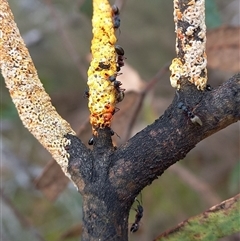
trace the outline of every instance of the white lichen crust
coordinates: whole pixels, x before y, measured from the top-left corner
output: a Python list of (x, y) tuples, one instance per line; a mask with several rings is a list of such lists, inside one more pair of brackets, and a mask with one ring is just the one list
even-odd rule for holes
[(70, 134), (76, 135), (67, 122), (61, 118), (52, 105), (49, 95), (45, 91), (38, 77), (37, 72), (27, 49), (21, 37), (18, 29), (14, 21), (13, 15), (6, 0), (0, 0), (0, 67), (8, 89), (12, 99), (18, 111), (20, 117), (24, 125), (51, 154), (61, 167), (67, 176), (67, 171), (69, 155), (66, 150), (66, 146), (71, 145), (70, 141), (63, 135)]
[(196, 85), (198, 89), (204, 90), (207, 82), (207, 59), (205, 51), (206, 47), (206, 36), (205, 13), (205, 0), (174, 0), (174, 11), (175, 31), (177, 35), (176, 40), (176, 46), (177, 58), (174, 59), (171, 66), (170, 65), (171, 75), (170, 79), (172, 87), (179, 89), (181, 84), (181, 79), (186, 78), (192, 83)]

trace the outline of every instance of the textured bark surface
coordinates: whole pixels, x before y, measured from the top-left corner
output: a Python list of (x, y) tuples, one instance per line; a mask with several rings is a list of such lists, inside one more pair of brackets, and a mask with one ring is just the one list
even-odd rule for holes
[[(227, 81), (221, 86), (213, 90), (198, 91), (194, 85), (187, 82), (176, 95), (172, 103), (161, 117), (133, 137), (125, 144), (116, 149), (112, 146), (110, 129), (98, 130), (98, 135), (95, 139), (93, 151), (87, 150), (86, 148), (77, 137), (70, 135), (65, 136), (73, 143), (66, 148), (70, 156), (70, 165), (68, 170), (83, 197), (84, 202), (83, 209), (84, 218), (83, 221), (83, 240), (127, 240), (128, 230), (128, 216), (131, 206), (139, 192), (157, 178), (169, 167), (178, 161), (184, 158), (189, 151), (195, 147), (195, 145), (205, 138), (224, 128), (240, 119), (240, 73)], [(192, 123), (186, 112), (179, 108), (179, 102), (184, 103), (189, 111), (198, 116), (202, 122), (202, 126), (197, 123)]]
[(83, 241), (116, 240), (128, 241), (128, 217), (131, 206), (139, 192), (162, 174), (169, 167), (181, 159), (202, 140), (240, 119), (240, 74), (236, 75), (219, 87), (210, 91), (209, 88), (199, 91), (194, 84), (190, 83), (188, 78), (181, 78), (181, 87), (176, 93), (174, 100), (161, 117), (134, 136), (118, 149), (113, 146), (111, 136), (111, 130), (107, 127), (103, 129), (96, 129), (94, 136), (93, 151), (89, 150), (75, 135), (69, 124), (59, 116), (55, 109), (51, 104), (50, 97), (46, 94), (40, 81), (27, 49), (24, 44), (13, 18), (11, 11), (6, 0), (0, 0), (0, 67), (8, 89), (24, 124), (29, 130), (48, 150), (57, 161), (66, 175), (71, 178), (83, 198)]

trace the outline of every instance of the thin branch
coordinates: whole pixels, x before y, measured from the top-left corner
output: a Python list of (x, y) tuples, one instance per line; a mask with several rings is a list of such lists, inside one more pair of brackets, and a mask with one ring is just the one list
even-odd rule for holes
[(240, 231), (239, 219), (240, 205), (240, 193), (234, 197), (224, 201), (201, 214), (190, 218), (186, 220), (181, 223), (175, 228), (165, 232), (155, 239), (153, 241), (176, 241), (180, 240), (189, 241), (199, 240), (204, 241), (210, 241), (218, 240), (223, 237), (236, 233)]

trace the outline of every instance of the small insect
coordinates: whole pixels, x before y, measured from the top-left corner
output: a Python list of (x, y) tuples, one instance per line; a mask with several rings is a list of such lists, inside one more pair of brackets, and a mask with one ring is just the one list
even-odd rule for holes
[(117, 71), (119, 71), (122, 69), (120, 68), (124, 66), (124, 60), (127, 58), (125, 57), (124, 56), (125, 53), (123, 49), (120, 45), (116, 45), (115, 48), (115, 50), (117, 54), (117, 62), (116, 60), (117, 64)]
[(123, 56), (124, 56), (125, 52), (123, 48), (119, 45), (115, 45), (115, 50), (118, 55)]
[(119, 8), (115, 5), (112, 6), (112, 11), (113, 19), (114, 29), (118, 29), (120, 26), (120, 22), (121, 22), (120, 18), (119, 14), (120, 16), (120, 13)]
[(84, 97), (85, 98), (89, 98), (90, 94), (89, 93), (89, 89), (86, 89), (84, 92), (83, 98)]
[(120, 13), (119, 9), (116, 5), (112, 5), (112, 11), (113, 15), (119, 15)]
[(110, 82), (112, 82), (116, 81), (116, 75), (110, 75), (112, 76), (108, 76), (110, 77), (108, 78)]
[(122, 84), (122, 82), (116, 80), (112, 83), (114, 83), (114, 87), (118, 90), (122, 90), (119, 88)]
[(116, 75), (113, 75), (108, 78), (111, 82), (112, 82), (114, 86), (117, 91), (117, 98), (116, 96), (117, 102), (121, 102), (122, 101), (124, 97), (124, 93), (125, 89), (121, 89), (120, 87), (122, 84), (122, 82), (121, 81), (117, 81), (116, 79)]
[(115, 133), (110, 127), (110, 133), (112, 137)]
[(116, 80), (116, 78), (113, 82), (115, 88), (117, 92), (116, 98), (117, 102), (120, 102), (124, 99), (125, 93), (124, 94), (125, 89), (119, 87), (123, 84), (119, 81)]
[(114, 131), (112, 131), (114, 130), (110, 128), (110, 133), (112, 137), (115, 133), (119, 139), (121, 137)]
[(119, 15), (115, 15), (117, 16), (114, 16), (113, 21), (114, 19), (114, 29), (118, 29), (120, 27), (120, 23), (121, 21), (119, 17)]
[(183, 110), (187, 115), (190, 119), (192, 123), (196, 123), (200, 125), (201, 126), (202, 126), (202, 122), (201, 120), (197, 115), (193, 114), (194, 113), (190, 111), (187, 106), (185, 106), (183, 102), (179, 102), (177, 106), (178, 106), (178, 108)]
[(108, 80), (109, 78), (109, 81), (113, 83), (115, 87), (122, 85), (122, 83), (121, 82), (116, 80), (117, 75), (115, 74), (111, 76), (109, 76)]
[(110, 68), (110, 64), (105, 64), (102, 62), (100, 62), (99, 65), (100, 68), (105, 69), (109, 69)]
[(117, 76), (121, 75), (123, 73), (116, 73), (110, 76), (108, 76), (108, 81), (109, 79), (112, 83), (113, 82), (116, 80)]
[(140, 220), (141, 220), (143, 216), (143, 212), (144, 210), (138, 199), (135, 200), (138, 202), (137, 208), (135, 209), (136, 213), (135, 217), (135, 221), (132, 225), (130, 229), (130, 232), (133, 233), (137, 231), (138, 231), (140, 224), (139, 226)]
[(212, 88), (208, 83), (206, 86), (206, 90), (209, 91), (213, 90), (212, 89)]
[(121, 67), (124, 65), (124, 59), (126, 59), (124, 56), (125, 52), (123, 48), (119, 45), (115, 45), (115, 50), (118, 56), (117, 59), (117, 64), (118, 62), (120, 66), (121, 64), (120, 68)]
[(120, 68), (124, 66), (124, 61), (126, 58), (122, 56), (118, 55), (117, 59), (117, 63)]
[(91, 137), (88, 142), (89, 145), (93, 145), (94, 141), (94, 139), (95, 138)]
[(118, 103), (122, 101), (124, 99), (125, 95), (124, 90), (126, 89), (120, 89), (117, 95), (117, 98), (116, 99)]

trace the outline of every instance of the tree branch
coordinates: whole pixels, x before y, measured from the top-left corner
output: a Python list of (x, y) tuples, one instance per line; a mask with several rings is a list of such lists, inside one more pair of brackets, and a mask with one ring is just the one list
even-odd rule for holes
[(234, 197), (224, 201), (219, 204), (214, 206), (208, 210), (201, 214), (190, 218), (182, 222), (178, 226), (171, 230), (165, 232), (155, 239), (155, 241), (165, 241), (163, 240), (171, 241), (175, 241), (179, 240), (190, 241), (197, 240), (206, 241), (210, 240), (213, 241), (240, 231), (239, 221), (240, 201), (240, 193)]
[[(130, 139), (127, 143), (118, 149), (112, 156), (112, 163), (109, 173), (109, 177), (112, 185), (118, 186), (119, 192), (124, 192), (125, 197), (129, 196), (129, 193), (134, 193), (138, 192), (164, 172), (167, 168), (186, 156), (189, 151), (194, 148), (197, 143), (209, 136), (224, 128), (240, 119), (240, 74), (237, 74), (217, 89), (212, 91), (208, 91), (202, 92), (197, 90), (196, 95), (189, 94), (197, 89), (193, 85), (189, 84), (182, 89), (182, 92), (176, 95), (172, 103), (160, 118)], [(202, 126), (191, 122), (185, 112), (178, 108), (179, 100), (187, 104), (189, 110), (200, 118), (203, 124)]]
[(170, 69), (172, 73), (170, 77), (171, 85), (175, 88), (179, 89), (184, 81), (188, 81), (196, 85), (198, 89), (202, 90), (206, 87), (207, 79), (207, 60), (205, 51), (206, 49), (206, 36), (205, 13), (205, 0), (173, 0), (174, 6), (174, 17), (176, 37), (176, 48), (177, 58), (173, 59)]
[[(93, 154), (92, 161), (77, 161), (82, 159), (82, 153), (74, 150), (80, 149), (77, 147), (78, 139), (68, 135), (74, 145), (69, 146), (68, 152), (71, 160), (69, 168), (77, 183), (83, 177), (88, 182), (94, 182), (94, 179), (109, 179), (110, 185), (116, 188), (120, 199), (132, 199), (127, 201), (133, 201), (137, 193), (159, 176), (169, 167), (181, 159), (202, 140), (233, 123), (240, 119), (240, 74), (237, 74), (218, 88), (212, 91), (198, 91), (194, 85), (189, 83), (182, 87), (182, 89), (175, 97), (172, 103), (161, 117), (133, 137), (124, 145), (115, 150), (102, 149), (103, 145), (99, 144), (100, 148)], [(179, 101), (186, 103), (187, 107), (192, 114), (199, 117), (204, 125), (201, 126), (196, 123), (192, 123), (187, 114), (178, 106)], [(109, 137), (102, 131), (97, 142), (106, 142)], [(88, 175), (83, 173), (88, 172)], [(193, 97), (191, 93), (194, 93)]]
[[(42, 84), (39, 79), (36, 70), (29, 53), (22, 39), (7, 1), (5, 0), (0, 0), (0, 67), (8, 89), (22, 121), (25, 126), (51, 154), (61, 167), (64, 173), (70, 178), (67, 172), (68, 160), (68, 154), (65, 148), (71, 143), (64, 135), (70, 134), (75, 135), (75, 133), (67, 122), (61, 118), (52, 105), (49, 95), (45, 91)], [(81, 152), (86, 153), (87, 149), (82, 143), (81, 148)]]
[[(111, 9), (107, 1), (95, 1), (94, 28), (94, 36), (92, 48), (94, 55), (88, 72), (90, 118), (94, 133), (94, 146), (93, 151), (88, 150), (84, 144), (78, 139), (68, 123), (60, 117), (51, 103), (39, 79), (35, 68), (14, 21), (13, 16), (6, 0), (0, 0), (0, 66), (7, 85), (22, 122), (52, 155), (64, 171), (73, 181), (83, 196), (83, 240), (127, 240), (128, 214), (135, 197), (141, 190), (164, 172), (167, 168), (186, 156), (189, 151), (200, 141), (240, 119), (240, 74), (236, 75), (215, 90), (210, 91), (206, 88), (205, 51), (200, 53), (201, 66), (195, 63), (189, 69), (200, 67), (201, 71), (197, 71), (197, 75), (188, 76), (187, 63), (185, 58), (194, 48), (189, 53), (187, 49), (178, 52), (177, 64), (181, 61), (180, 77), (177, 72), (172, 72), (173, 83), (178, 89), (172, 103), (160, 118), (130, 139), (126, 144), (116, 149), (112, 144), (110, 127), (112, 117), (115, 112), (115, 104), (122, 100), (124, 91), (118, 82), (110, 81), (117, 76), (116, 70), (122, 66), (123, 56), (120, 50), (120, 56), (116, 56), (115, 42), (112, 17), (118, 20), (119, 14), (116, 8)], [(185, 41), (181, 42), (179, 48), (188, 43), (196, 43), (199, 37), (201, 43), (205, 44), (204, 27), (201, 23), (196, 23), (195, 27), (198, 34), (187, 34)], [(180, 12), (176, 11), (177, 21), (183, 16), (187, 6), (179, 5)], [(203, 1), (186, 1), (187, 5), (193, 12), (193, 3), (202, 4)], [(116, 57), (121, 60), (116, 67)], [(99, 42), (104, 44), (99, 51)], [(182, 30), (191, 31), (184, 28)]]

